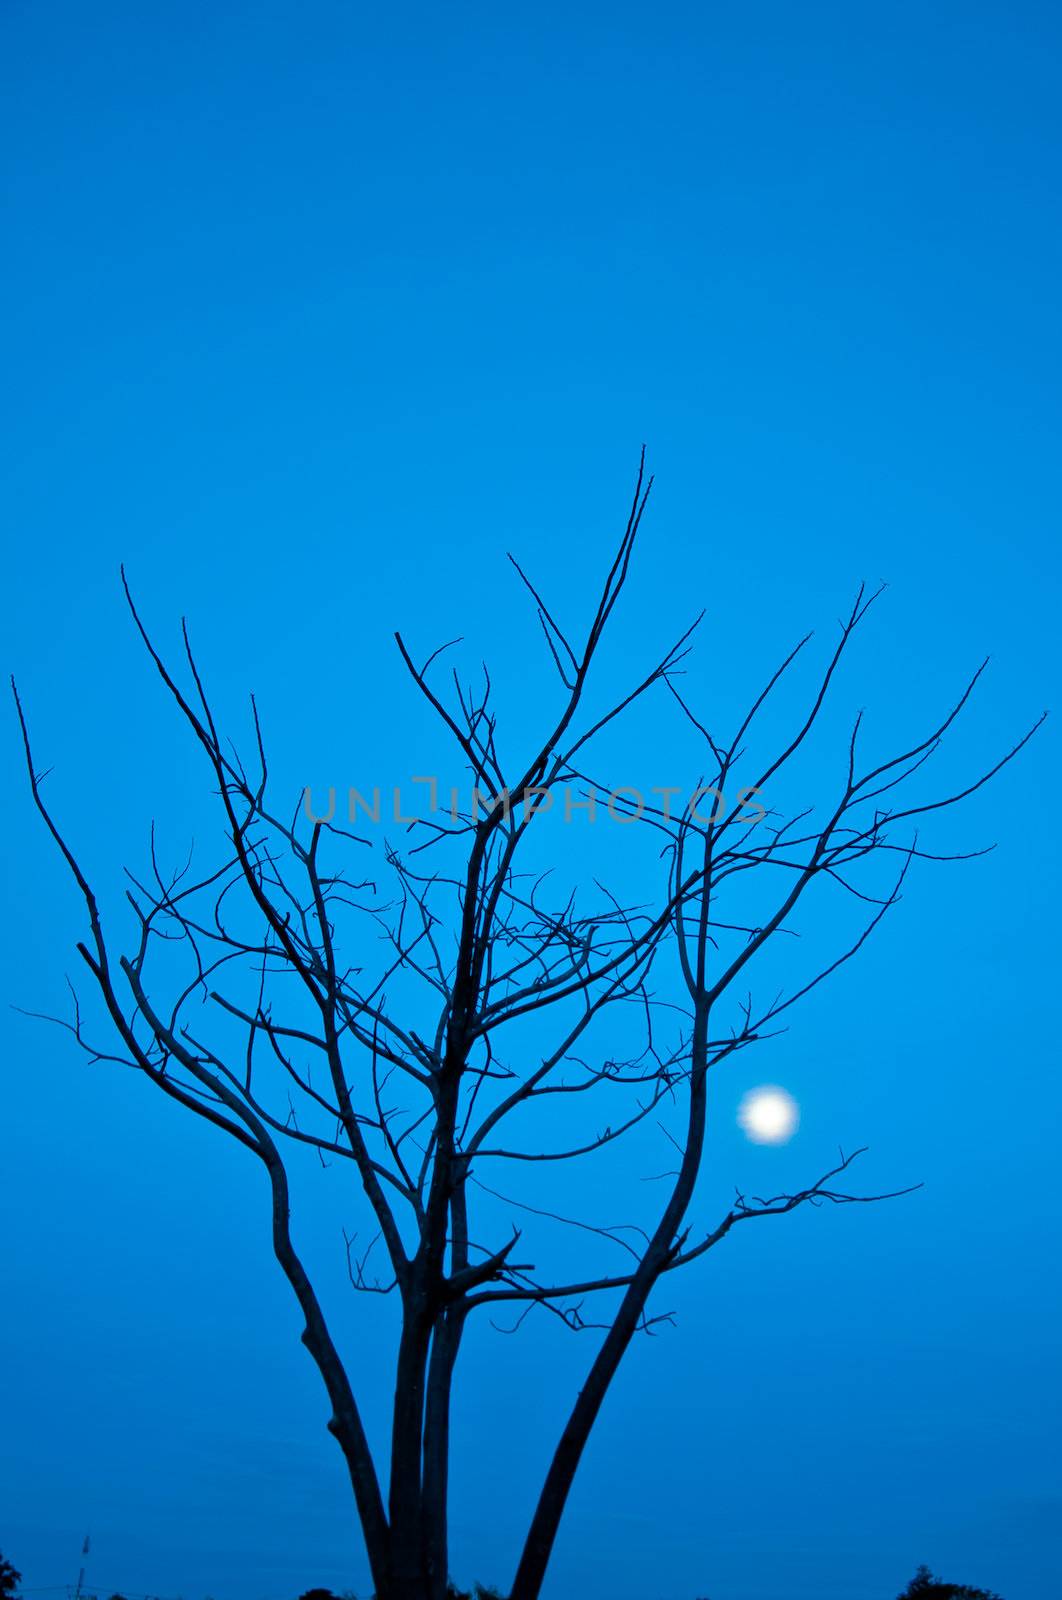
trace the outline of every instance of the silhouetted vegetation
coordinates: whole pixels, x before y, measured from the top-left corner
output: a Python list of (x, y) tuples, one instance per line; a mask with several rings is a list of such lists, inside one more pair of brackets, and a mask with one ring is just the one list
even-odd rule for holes
[[(951, 1583), (934, 1577), (927, 1566), (922, 1565), (896, 1600), (1003, 1600), (995, 1592), (960, 1584)], [(492, 1586), (474, 1583), (470, 1591), (461, 1590), (450, 1578), (446, 1590), (446, 1600), (506, 1600), (502, 1593)], [(0, 1554), (0, 1600), (19, 1600), (19, 1588), (22, 1574)], [(326, 1587), (312, 1587), (301, 1594), (298, 1600), (358, 1600), (349, 1590), (340, 1596)], [(121, 1594), (113, 1594), (109, 1600), (125, 1600)]]
[(4, 1600), (13, 1600), (18, 1594), (18, 1587), (21, 1580), (21, 1573), (0, 1555), (0, 1597)]
[(934, 1578), (927, 1566), (921, 1565), (907, 1587), (897, 1600), (1002, 1600), (999, 1596), (983, 1589), (950, 1583)]

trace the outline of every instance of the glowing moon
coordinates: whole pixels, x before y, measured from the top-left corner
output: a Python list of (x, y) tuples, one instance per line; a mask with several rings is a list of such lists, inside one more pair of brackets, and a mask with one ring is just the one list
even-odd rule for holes
[(749, 1140), (759, 1144), (781, 1144), (787, 1142), (795, 1132), (799, 1122), (799, 1109), (794, 1099), (785, 1090), (775, 1086), (762, 1086), (749, 1091), (742, 1099), (738, 1113), (738, 1121)]

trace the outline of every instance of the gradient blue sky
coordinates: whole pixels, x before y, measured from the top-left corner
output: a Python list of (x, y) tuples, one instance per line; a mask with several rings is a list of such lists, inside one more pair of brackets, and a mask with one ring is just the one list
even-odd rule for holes
[[(689, 687), (723, 721), (806, 627), (830, 631), (859, 579), (891, 584), (854, 657), (838, 710), (867, 704), (873, 741), (920, 730), (987, 650), (994, 663), (946, 771), (970, 772), (1056, 698), (1062, 241), (1059, 207), (1062, 28), (1056, 7), (1035, 4), (466, 6), (9, 4), (0, 19), (4, 188), (3, 663), (18, 673), (54, 806), (113, 904), (122, 862), (143, 863), (150, 815), (177, 847), (210, 821), (206, 781), (138, 651), (117, 588), (121, 559), (163, 640), (188, 612), (211, 684), (234, 726), (255, 687), (278, 771), (288, 783), (385, 783), (422, 768), (428, 734), (394, 660), (392, 627), (427, 647), (461, 632), (495, 663), (514, 739), (532, 728), (553, 687), (503, 553), (518, 550), (568, 618), (581, 617), (622, 518), (639, 445), (647, 440), (659, 480), (600, 692), (615, 688), (702, 604), (709, 616)], [(1060, 1590), (1057, 971), (1058, 752), (1050, 724), (1018, 768), (934, 835), (958, 847), (1000, 840), (986, 861), (921, 871), (878, 942), (801, 1012), (787, 1038), (716, 1085), (709, 1194), (806, 1179), (842, 1144), (869, 1143), (868, 1183), (927, 1182), (915, 1199), (752, 1226), (666, 1294), (679, 1326), (633, 1352), (578, 1479), (548, 1595), (656, 1600), (890, 1600), (920, 1561), (1015, 1600), (1046, 1600)], [(72, 1582), (88, 1529), (94, 1584), (193, 1600), (290, 1600), (312, 1583), (368, 1587), (325, 1405), (269, 1252), (262, 1184), (239, 1150), (181, 1119), (144, 1084), (83, 1063), (60, 1035), (3, 1012), (0, 1544), (35, 1590)], [(506, 1584), (543, 1459), (590, 1352), (551, 1326), (507, 1341), (484, 1328), (471, 1340), (457, 1430), (453, 1569)], [(25, 794), (11, 718), (4, 743), (4, 1000), (58, 1010), (84, 921)], [(733, 1127), (740, 1093), (760, 1080), (782, 1082), (802, 1101), (802, 1130), (786, 1150), (754, 1150)], [(349, 1303), (335, 1272), (338, 1315), (374, 1430), (388, 1407), (372, 1304)], [(327, 1176), (295, 1219), (336, 1267)], [(672, 723), (637, 723), (631, 761), (665, 760)], [(611, 1221), (615, 1195), (588, 1179), (587, 1210)]]

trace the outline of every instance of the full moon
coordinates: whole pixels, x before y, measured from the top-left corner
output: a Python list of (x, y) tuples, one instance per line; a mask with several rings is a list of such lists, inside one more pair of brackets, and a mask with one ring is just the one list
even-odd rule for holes
[(791, 1138), (799, 1123), (799, 1109), (794, 1099), (783, 1089), (773, 1086), (762, 1086), (749, 1091), (742, 1099), (738, 1113), (738, 1121), (750, 1141), (761, 1144), (783, 1144)]

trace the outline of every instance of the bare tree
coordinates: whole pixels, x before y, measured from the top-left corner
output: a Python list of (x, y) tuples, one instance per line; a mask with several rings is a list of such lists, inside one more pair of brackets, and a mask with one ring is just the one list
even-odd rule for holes
[[(774, 1033), (785, 1013), (854, 956), (897, 900), (911, 863), (923, 856), (913, 825), (974, 792), (1014, 757), (1035, 731), (959, 790), (915, 801), (908, 790), (965, 707), (981, 668), (932, 730), (886, 761), (861, 765), (857, 717), (826, 807), (783, 817), (769, 805), (772, 788), (814, 728), (849, 643), (878, 595), (860, 589), (793, 734), (730, 803), (735, 770), (766, 703), (810, 640), (790, 651), (728, 739), (713, 734), (678, 685), (696, 623), (615, 705), (593, 717), (584, 709), (593, 664), (625, 584), (649, 489), (642, 463), (626, 526), (583, 641), (574, 644), (523, 571), (561, 687), (559, 712), (508, 772), (502, 764), (489, 673), (473, 688), (453, 673), (448, 690), (436, 686), (440, 649), (419, 666), (402, 636), (394, 636), (409, 677), (451, 736), (475, 787), (471, 808), (435, 812), (410, 829), (408, 850), (385, 849), (386, 887), (353, 867), (368, 842), (298, 802), (290, 819), (274, 808), (257, 709), (255, 762), (247, 767), (219, 732), (185, 629), (186, 688), (157, 651), (126, 588), (131, 614), (160, 677), (201, 750), (224, 813), (225, 851), (207, 873), (163, 872), (152, 837), (150, 872), (130, 881), (130, 942), (105, 929), (91, 883), (45, 801), (16, 691), (33, 799), (84, 896), (90, 934), (77, 948), (101, 995), (112, 1042), (93, 1045), (77, 1005), (67, 1026), (93, 1059), (121, 1061), (254, 1154), (270, 1180), (273, 1250), (306, 1319), (302, 1338), (321, 1375), (333, 1410), (328, 1425), (344, 1455), (379, 1600), (443, 1600), (447, 1583), (447, 1492), (451, 1396), (464, 1330), (473, 1313), (548, 1311), (573, 1330), (600, 1329), (600, 1340), (548, 1466), (512, 1584), (511, 1600), (536, 1600), (580, 1458), (612, 1380), (635, 1334), (654, 1325), (648, 1302), (661, 1278), (705, 1255), (740, 1224), (814, 1204), (884, 1198), (848, 1192), (849, 1154), (799, 1192), (737, 1199), (713, 1226), (696, 1228), (690, 1216), (704, 1151), (709, 1072)], [(661, 850), (660, 892), (647, 908), (596, 885), (594, 902), (550, 894), (546, 876), (523, 871), (537, 816), (562, 785), (602, 789), (583, 767), (591, 741), (648, 692), (662, 692), (697, 743), (708, 780), (677, 808), (616, 791), (610, 804)], [(372, 1215), (385, 1277), (347, 1240), (351, 1282), (365, 1293), (397, 1291), (400, 1312), (387, 1485), (367, 1440), (350, 1375), (291, 1234), (288, 1155), (297, 1144), (348, 1166)], [(671, 1160), (646, 1227), (599, 1226), (550, 1202), (553, 1176), (660, 1121)], [(746, 987), (750, 970), (790, 935), (805, 895), (829, 884), (863, 909), (860, 927), (784, 993), (758, 1006)], [(567, 1224), (592, 1252), (585, 1272), (556, 1274), (523, 1258), (522, 1228), (531, 1214)], [(616, 1007), (632, 1045), (623, 1058), (591, 1059), (591, 1030)], [(539, 1178), (535, 1205), (506, 1199), (494, 1186), (494, 1171), (532, 1162)], [(534, 1106), (564, 1107), (568, 1141), (544, 1149)], [(388, 959), (370, 976), (357, 963), (368, 933), (384, 940)], [(603, 1269), (601, 1251), (619, 1250), (619, 1268)]]

